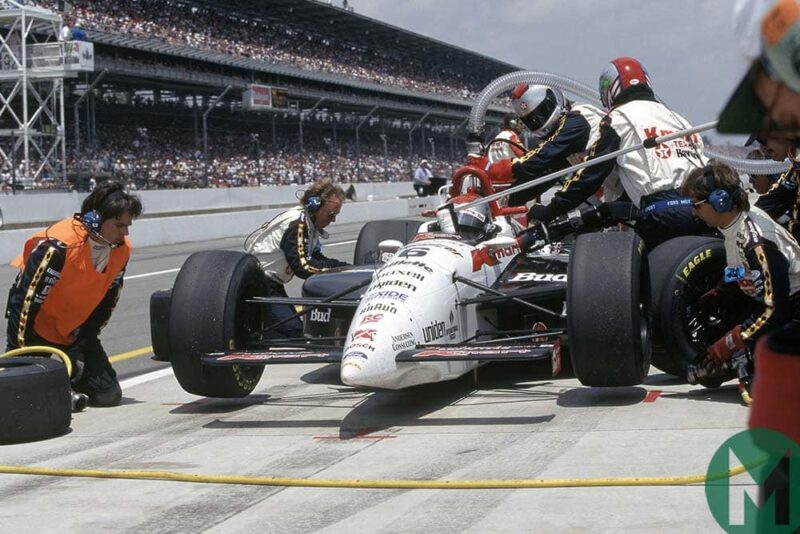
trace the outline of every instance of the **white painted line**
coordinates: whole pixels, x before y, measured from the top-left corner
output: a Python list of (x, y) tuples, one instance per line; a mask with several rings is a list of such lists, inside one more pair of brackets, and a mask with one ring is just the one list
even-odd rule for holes
[[(148, 277), (177, 272), (181, 269), (179, 268), (171, 269), (142, 274), (127, 276), (123, 277), (125, 281), (135, 279)], [(351, 240), (326, 244), (324, 246), (331, 247), (340, 246), (345, 245), (352, 244), (357, 242), (357, 240)]]
[(181, 269), (179, 268), (175, 268), (173, 269), (165, 270), (148, 273), (136, 275), (129, 276), (125, 276), (124, 279), (125, 281), (139, 278), (143, 278), (153, 276), (177, 272)]
[(127, 388), (142, 384), (167, 376), (173, 375), (172, 366), (166, 368), (157, 370), (152, 372), (141, 375), (122, 381), (120, 385), (123, 391)]

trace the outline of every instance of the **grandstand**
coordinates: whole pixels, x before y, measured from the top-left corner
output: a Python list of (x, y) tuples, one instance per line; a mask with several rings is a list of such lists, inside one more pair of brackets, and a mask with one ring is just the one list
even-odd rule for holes
[[(213, 187), (303, 183), (325, 175), (341, 181), (407, 180), (421, 157), (433, 160), (435, 173), (444, 175), (464, 158), (464, 126), (475, 96), (490, 81), (517, 68), (511, 65), (362, 16), (349, 9), (313, 0), (49, 0), (36, 3), (54, 11), (67, 7), (63, 20), (68, 27), (79, 27), (94, 47), (94, 70), (65, 81), (66, 179), (78, 188), (85, 188), (91, 178), (118, 177), (137, 188)], [(0, 166), (3, 181), (18, 181), (29, 187), (63, 186), (63, 177), (46, 169), (39, 176), (26, 175), (17, 158), (6, 157)], [(502, 101), (489, 108), (487, 123), (497, 124), (506, 109)]]

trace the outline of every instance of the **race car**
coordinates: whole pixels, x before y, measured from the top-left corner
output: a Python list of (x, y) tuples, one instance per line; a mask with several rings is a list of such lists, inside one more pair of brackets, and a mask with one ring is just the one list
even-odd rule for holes
[[(660, 258), (657, 269), (649, 267), (642, 240), (632, 231), (597, 231), (630, 218), (606, 206), (573, 213), (546, 226), (524, 227), (513, 219), (525, 208), (509, 208), (490, 201), (486, 210), (453, 210), (454, 203), (491, 195), (495, 190), (480, 166), (466, 166), (454, 173), (450, 201), (429, 221), (373, 221), (363, 227), (356, 245), (356, 266), (314, 275), (304, 283), (302, 298), (267, 298), (265, 275), (254, 255), (227, 251), (195, 252), (184, 264), (171, 291), (152, 297), (151, 318), (155, 354), (171, 361), (178, 382), (187, 392), (210, 397), (241, 397), (253, 392), (267, 364), (285, 363), (339, 363), (342, 383), (365, 388), (396, 389), (457, 378), (487, 362), (549, 359), (556, 375), (567, 356), (578, 379), (588, 386), (622, 386), (640, 384), (648, 373), (653, 348), (652, 329), (655, 322), (670, 336), (655, 346), (660, 368), (682, 376), (705, 338), (716, 334), (700, 323), (691, 303), (713, 284), (713, 273), (724, 258), (720, 240), (690, 238), (649, 256)], [(265, 319), (267, 307), (276, 303), (300, 306), (305, 330), (303, 338), (278, 339)], [(570, 245), (561, 239), (576, 232), (580, 233)], [(717, 317), (714, 328), (724, 328)], [(463, 188), (472, 179), (476, 186)]]

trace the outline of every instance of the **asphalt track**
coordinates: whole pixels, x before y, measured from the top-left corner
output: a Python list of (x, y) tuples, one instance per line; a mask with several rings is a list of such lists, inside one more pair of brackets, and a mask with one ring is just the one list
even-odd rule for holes
[[(5, 532), (533, 532), (636, 532), (720, 532), (706, 505), (703, 484), (680, 485), (670, 478), (659, 480), (666, 485), (599, 487), (522, 488), (521, 480), (599, 479), (609, 484), (609, 477), (670, 477), (704, 474), (718, 445), (746, 426), (747, 411), (732, 384), (713, 392), (685, 384), (653, 370), (643, 386), (602, 390), (581, 387), (573, 377), (550, 377), (548, 364), (497, 364), (457, 381), (396, 392), (364, 392), (339, 384), (337, 366), (291, 365), (269, 367), (255, 393), (246, 399), (217, 400), (194, 397), (182, 391), (165, 363), (153, 361), (149, 348), (149, 295), (157, 289), (170, 287), (181, 264), (192, 251), (214, 249), (241, 249), (242, 238), (134, 250), (119, 307), (101, 336), (124, 385), (123, 405), (109, 409), (91, 409), (75, 415), (68, 435), (35, 443), (0, 446), (0, 464), (82, 470), (166, 471), (184, 475), (228, 475), (242, 477), (282, 477), (281, 481), (413, 481), (398, 489), (367, 489), (357, 482), (349, 488), (199, 483), (0, 474), (0, 524)], [(325, 253), (351, 261), (358, 225), (335, 225)], [(465, 486), (485, 480), (506, 481), (503, 489), (416, 489), (414, 481), (451, 481)], [(10, 267), (1, 267), (0, 283), (7, 288), (16, 274)], [(743, 485), (753, 482), (745, 474), (733, 480)]]

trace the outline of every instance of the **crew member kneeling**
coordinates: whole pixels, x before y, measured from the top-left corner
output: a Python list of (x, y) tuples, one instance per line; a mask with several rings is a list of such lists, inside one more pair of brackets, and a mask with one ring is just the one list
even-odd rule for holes
[[(800, 247), (791, 234), (758, 208), (751, 208), (746, 193), (741, 187), (738, 175), (733, 169), (716, 160), (711, 160), (708, 165), (689, 174), (683, 184), (682, 193), (691, 198), (693, 212), (710, 227), (718, 228), (724, 237), (727, 264), (726, 281), (735, 282), (744, 294), (753, 300), (754, 312), (740, 324), (733, 328), (708, 348), (705, 365), (718, 367), (739, 350), (750, 348), (761, 335), (799, 318), (800, 298)], [(718, 290), (713, 290), (702, 296), (701, 305), (710, 305), (709, 301), (718, 297)]]
[(131, 245), (127, 237), (132, 221), (142, 213), (142, 207), (139, 198), (126, 194), (121, 183), (106, 182), (96, 188), (82, 203), (81, 213), (58, 222), (28, 239), (22, 254), (11, 262), (21, 270), (10, 290), (6, 313), (8, 349), (38, 345), (44, 345), (59, 348), (68, 354), (73, 364), (72, 386), (75, 391), (86, 394), (91, 406), (114, 406), (120, 404), (122, 393), (115, 372), (99, 339), (100, 332), (109, 319), (120, 296), (125, 269), (131, 252)]

